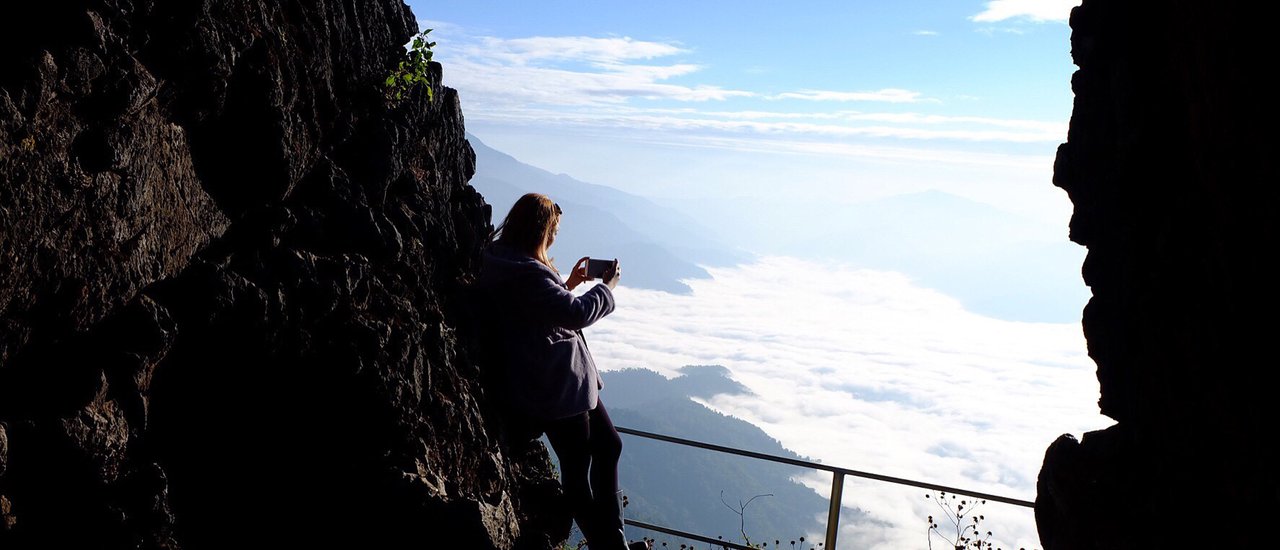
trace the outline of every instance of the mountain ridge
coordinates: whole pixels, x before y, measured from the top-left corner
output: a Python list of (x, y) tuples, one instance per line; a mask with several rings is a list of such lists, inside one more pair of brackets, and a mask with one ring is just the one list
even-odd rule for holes
[(721, 241), (714, 231), (685, 214), (644, 197), (603, 185), (580, 181), (564, 173), (557, 174), (523, 162), (510, 155), (489, 147), (475, 135), (467, 134), (477, 158), (477, 171), (470, 184), (481, 192), (492, 207), (493, 223), (497, 225), (518, 197), (529, 192), (543, 193), (555, 200), (563, 209), (561, 230), (550, 252), (559, 258), (558, 268), (565, 269), (580, 256), (618, 258), (624, 265), (625, 285), (683, 294), (691, 290), (682, 280), (710, 277), (704, 266), (732, 265), (746, 261), (750, 256)]

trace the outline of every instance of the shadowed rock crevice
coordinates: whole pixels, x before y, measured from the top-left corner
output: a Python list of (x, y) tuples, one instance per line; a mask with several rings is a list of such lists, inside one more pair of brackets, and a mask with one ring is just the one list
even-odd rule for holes
[(456, 92), (440, 86), (440, 66), (432, 66), (433, 102), (421, 88), (395, 106), (385, 103), (380, 83), (417, 27), (412, 14), (400, 0), (172, 2), (95, 0), (16, 5), (0, 29), (0, 298), (0, 547), (228, 548), (253, 540), (277, 546), (548, 548), (569, 531), (545, 451), (538, 445), (509, 446), (487, 407), (463, 296), (490, 228), (488, 205), (467, 183), (475, 169)]

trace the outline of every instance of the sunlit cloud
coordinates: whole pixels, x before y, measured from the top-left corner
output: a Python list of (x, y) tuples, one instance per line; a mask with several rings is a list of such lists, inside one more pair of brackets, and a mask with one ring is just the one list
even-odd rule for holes
[(913, 35), (922, 36), (938, 36), (940, 33), (936, 31), (928, 30), (918, 30), (912, 32)]
[(972, 21), (989, 23), (1017, 19), (1024, 19), (1036, 22), (1046, 22), (1051, 21), (1064, 22), (1068, 20), (1072, 8), (1080, 4), (1080, 0), (989, 0), (983, 11), (971, 17)]
[[(1053, 134), (1044, 138), (1048, 141), (1062, 141), (1069, 126), (1064, 122), (1052, 122), (1024, 119), (1005, 119), (989, 117), (938, 115), (911, 112), (871, 112), (851, 110), (824, 111), (812, 112), (749, 110), (730, 111), (683, 108), (620, 108), (607, 111), (596, 111), (620, 116), (633, 115), (665, 115), (687, 117), (695, 116), (713, 118), (763, 120), (775, 119), (782, 120), (806, 119), (811, 120), (870, 121), (906, 124), (935, 125), (951, 125), (966, 124), (1024, 130), (1035, 133)], [(977, 99), (965, 95), (964, 99)]]
[(727, 89), (709, 84), (677, 84), (669, 81), (697, 73), (701, 68), (698, 64), (682, 62), (659, 63), (654, 60), (683, 56), (690, 52), (676, 43), (639, 40), (629, 37), (551, 36), (512, 38), (469, 35), (466, 30), (454, 25), (423, 22), (438, 27), (436, 56), (445, 66), (445, 83), (460, 90), (468, 104), (497, 112), (509, 107), (526, 105), (577, 106), (623, 104), (636, 99), (690, 102), (718, 101), (755, 95), (747, 91)]
[(491, 37), (482, 37), (481, 44), (488, 56), (505, 59), (513, 63), (522, 64), (538, 60), (566, 60), (587, 61), (609, 65), (637, 59), (650, 59), (675, 55), (687, 51), (673, 44), (636, 40), (629, 37), (602, 38), (581, 36), (563, 36), (559, 37), (537, 37), (506, 39)]
[(770, 99), (795, 99), (813, 101), (825, 101), (848, 102), (858, 101), (863, 102), (912, 103), (923, 101), (934, 101), (923, 97), (921, 93), (902, 89), (888, 88), (874, 91), (858, 91), (852, 92), (821, 90), (805, 90), (781, 93), (770, 97)]
[[(697, 66), (686, 64), (661, 66), (615, 65), (596, 71), (586, 71), (518, 65), (497, 65), (459, 58), (450, 63), (446, 72), (446, 83), (467, 94), (470, 106), (497, 107), (537, 104), (552, 106), (587, 106), (625, 103), (632, 99), (663, 99), (679, 101), (708, 101), (750, 95), (750, 93), (706, 85), (686, 86), (660, 82), (674, 77), (689, 74), (697, 70)], [(503, 111), (492, 109), (497, 115)]]
[(946, 149), (898, 147), (879, 145), (840, 143), (797, 140), (773, 140), (718, 138), (702, 138), (696, 144), (708, 147), (762, 153), (783, 153), (895, 161), (907, 163), (926, 163), (963, 166), (983, 166), (1021, 169), (1028, 174), (1041, 174), (1051, 177), (1052, 156), (998, 154)]
[(1046, 131), (1031, 132), (1000, 129), (960, 128), (952, 129), (883, 125), (843, 125), (796, 122), (745, 120), (731, 120), (654, 116), (641, 116), (626, 117), (627, 126), (657, 129), (743, 131), (764, 134), (792, 134), (812, 136), (890, 138), (921, 140), (994, 141), (1021, 143), (1052, 142), (1063, 141), (1066, 132)]
[(990, 26), (988, 27), (983, 27), (976, 30), (978, 32), (987, 36), (993, 36), (997, 34), (1008, 34), (1023, 35), (1028, 32), (1023, 28), (1010, 26), (1004, 27), (1000, 27)]
[[(597, 364), (606, 370), (641, 367), (672, 375), (684, 364), (721, 364), (754, 395), (713, 397), (705, 405), (756, 424), (794, 451), (835, 465), (1032, 500), (1043, 450), (1061, 433), (1079, 434), (1111, 424), (1097, 413), (1098, 382), (1078, 324), (1013, 323), (972, 314), (951, 297), (917, 286), (902, 274), (774, 257), (736, 268), (709, 268), (714, 279), (688, 281), (694, 292), (680, 295), (620, 287), (615, 293), (619, 309), (588, 330)], [(863, 510), (891, 527), (844, 524), (841, 533), (879, 549), (919, 547), (924, 517), (935, 512), (919, 490), (863, 480), (847, 481), (844, 505)], [(989, 525), (1008, 548), (1039, 546), (1030, 509), (991, 507)], [(830, 476), (814, 474), (803, 481), (822, 494), (830, 486)], [(609, 400), (608, 372), (602, 399)]]
[(476, 119), (512, 123), (523, 120), (531, 123), (571, 125), (585, 127), (609, 127), (622, 129), (682, 132), (697, 131), (727, 134), (780, 135), (815, 138), (889, 138), (903, 140), (947, 140), (963, 142), (1058, 143), (1066, 139), (1068, 123), (981, 117), (930, 115), (915, 113), (870, 113), (851, 111), (816, 113), (793, 113), (749, 110), (743, 111), (712, 111), (653, 109), (612, 109), (566, 110), (524, 108), (476, 114)]
[[(698, 147), (731, 148), (795, 153), (884, 158), (953, 158), (967, 164), (988, 164), (995, 158), (974, 149), (1002, 147), (1007, 154), (997, 162), (1007, 164), (1017, 154), (1006, 149), (1029, 144), (1039, 148), (1064, 141), (1067, 121), (1042, 121), (895, 111), (904, 107), (927, 108), (942, 103), (920, 91), (894, 87), (865, 90), (804, 89), (767, 93), (698, 81), (705, 69), (693, 49), (677, 42), (642, 40), (631, 37), (551, 36), (504, 38), (472, 34), (454, 25), (424, 22), (438, 29), (436, 56), (444, 65), (444, 83), (458, 89), (469, 121), (604, 133), (633, 142), (679, 142)], [(969, 160), (934, 146), (915, 145), (935, 142), (962, 146), (977, 156)], [(1013, 163), (1043, 163), (1042, 155)], [(874, 109), (850, 110), (849, 105), (879, 106)], [(931, 150), (910, 153), (912, 146)]]

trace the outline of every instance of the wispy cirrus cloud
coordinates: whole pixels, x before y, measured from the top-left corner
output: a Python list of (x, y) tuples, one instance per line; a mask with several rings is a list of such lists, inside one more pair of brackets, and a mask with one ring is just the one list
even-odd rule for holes
[(700, 102), (752, 95), (747, 92), (706, 85), (681, 85), (663, 81), (695, 72), (698, 67), (690, 64), (648, 65), (616, 64), (592, 71), (576, 70), (567, 68), (523, 65), (500, 65), (463, 58), (449, 62), (446, 83), (464, 93), (471, 103), (486, 109), (530, 104), (553, 106), (594, 106), (623, 104), (634, 99), (644, 99)]
[[(645, 40), (627, 36), (564, 36), (494, 37), (449, 24), (423, 22), (423, 26), (436, 28), (436, 59), (443, 63), (445, 84), (458, 89), (469, 121), (561, 129), (611, 136), (615, 139), (747, 151), (765, 150), (858, 157), (903, 158), (905, 148), (920, 147), (920, 159), (956, 159), (972, 165), (957, 148), (968, 148), (976, 163), (1020, 164), (1045, 162), (1038, 150), (1035, 157), (1017, 161), (1014, 154), (986, 155), (984, 149), (1058, 144), (1065, 139), (1067, 123), (945, 114), (946, 104), (922, 91), (892, 86), (843, 89), (810, 88), (759, 90), (735, 86), (738, 80), (714, 81), (709, 75), (732, 79), (739, 71), (712, 73), (693, 47), (671, 40)], [(944, 141), (944, 147), (919, 144)]]
[[(1019, 130), (972, 128), (942, 128), (879, 124), (819, 124), (804, 122), (746, 120), (732, 120), (644, 115), (633, 115), (625, 118), (626, 126), (656, 129), (712, 130), (732, 132), (748, 132), (756, 134), (788, 134), (815, 137), (851, 137), (890, 138), (912, 140), (952, 140), (957, 141), (1031, 143), (1061, 141), (1065, 135), (1065, 128), (1060, 132), (1055, 130), (1026, 132)], [(885, 113), (886, 121), (898, 118)]]
[(1080, 0), (992, 0), (987, 2), (984, 11), (970, 17), (971, 21), (990, 23), (1016, 19), (1023, 19), (1035, 22), (1046, 22), (1051, 21), (1064, 22), (1068, 20), (1072, 8), (1080, 4)]
[(472, 35), (455, 25), (424, 22), (423, 26), (438, 27), (436, 57), (446, 66), (446, 83), (464, 93), (470, 102), (487, 109), (499, 109), (517, 105), (582, 106), (623, 104), (635, 99), (666, 100), (686, 102), (714, 101), (754, 95), (750, 92), (706, 84), (678, 84), (671, 81), (697, 73), (702, 67), (697, 64), (677, 61), (662, 63), (656, 60), (678, 58), (690, 52), (677, 43), (641, 40), (630, 37), (546, 36), (511, 38)]
[(770, 97), (770, 99), (795, 99), (813, 101), (857, 102), (917, 103), (923, 101), (936, 101), (925, 97), (919, 92), (902, 89), (886, 88), (873, 91), (842, 91), (820, 90), (804, 90), (793, 92), (785, 92)]
[(734, 111), (617, 107), (619, 108), (564, 111), (555, 109), (531, 108), (475, 115), (480, 120), (570, 125), (581, 127), (606, 127), (678, 132), (684, 134), (693, 131), (739, 136), (789, 136), (793, 138), (827, 139), (836, 138), (886, 138), (917, 141), (940, 140), (961, 142), (1056, 143), (1065, 140), (1068, 123), (983, 117), (852, 111), (818, 112), (793, 112), (752, 110)]
[(688, 52), (676, 44), (638, 40), (628, 37), (559, 36), (555, 37), (536, 37), (505, 39), (490, 37), (481, 37), (481, 43), (489, 56), (505, 58), (513, 63), (522, 64), (538, 60), (583, 60), (609, 65), (637, 59), (651, 59), (670, 56)]

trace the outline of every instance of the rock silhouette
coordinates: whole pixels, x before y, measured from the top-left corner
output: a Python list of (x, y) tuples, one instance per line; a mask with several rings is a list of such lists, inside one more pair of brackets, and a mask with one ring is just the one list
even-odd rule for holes
[(1072, 12), (1072, 55), (1079, 68), (1071, 81), (1076, 97), (1068, 141), (1058, 149), (1054, 182), (1068, 192), (1075, 206), (1070, 238), (1089, 248), (1082, 275), (1094, 294), (1084, 312), (1083, 326), (1101, 387), (1100, 411), (1118, 421), (1112, 428), (1085, 434), (1081, 442), (1064, 435), (1048, 449), (1039, 479), (1036, 517), (1045, 549), (1174, 548), (1209, 544), (1226, 548), (1268, 547), (1274, 544), (1265, 528), (1280, 505), (1280, 486), (1274, 469), (1280, 458), (1271, 442), (1277, 426), (1271, 358), (1280, 296), (1271, 267), (1280, 232), (1275, 213), (1280, 200), (1277, 123), (1280, 119), (1269, 82), (1277, 48), (1258, 13), (1244, 3), (1176, 1), (1158, 3), (1087, 0)]

